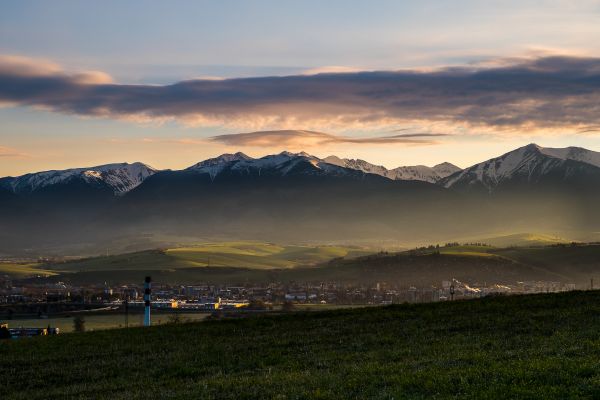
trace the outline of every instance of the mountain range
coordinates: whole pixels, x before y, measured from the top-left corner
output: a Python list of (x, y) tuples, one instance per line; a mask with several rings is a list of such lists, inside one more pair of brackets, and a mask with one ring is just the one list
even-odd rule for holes
[[(314, 172), (342, 176), (352, 176), (357, 171), (368, 174), (374, 174), (394, 180), (415, 180), (435, 183), (461, 169), (454, 165), (446, 162), (430, 168), (424, 165), (399, 167), (389, 170), (382, 166), (371, 164), (361, 159), (341, 159), (335, 156), (320, 159), (304, 152), (298, 153), (283, 152), (276, 155), (270, 155), (256, 159), (239, 152), (234, 154), (224, 154), (215, 158), (207, 159), (185, 169), (197, 173), (206, 173), (214, 180), (224, 171), (232, 172), (236, 171), (242, 175), (251, 171), (264, 171), (262, 173), (287, 175), (298, 164), (309, 163), (315, 168)], [(27, 174), (17, 177), (0, 178), (0, 188), (16, 194), (31, 194), (37, 192), (50, 191), (59, 186), (78, 185), (86, 185), (100, 191), (108, 191), (116, 195), (123, 195), (140, 185), (144, 180), (160, 171), (140, 162), (130, 164), (126, 163), (110, 164), (91, 167), (47, 171)]]
[(498, 232), (538, 231), (554, 233), (573, 230), (596, 231), (600, 214), (595, 208), (600, 196), (600, 153), (576, 147), (546, 148), (531, 144), (462, 170), (447, 162), (432, 167), (413, 166), (390, 169), (364, 161), (330, 156), (322, 159), (305, 153), (284, 152), (259, 158), (252, 158), (242, 153), (228, 154), (202, 161), (183, 170), (158, 170), (138, 162), (34, 173), (16, 177), (0, 178), (0, 251), (8, 252), (17, 249), (47, 249), (97, 243), (113, 243), (117, 238), (150, 237), (236, 238), (299, 241), (323, 240), (336, 241), (390, 240), (403, 241), (421, 241)]
[[(254, 172), (261, 174), (285, 176), (303, 164), (305, 174), (353, 177), (371, 174), (395, 180), (423, 181), (454, 189), (482, 189), (491, 192), (503, 187), (518, 184), (536, 185), (549, 179), (575, 182), (583, 173), (593, 175), (600, 166), (600, 153), (577, 147), (557, 148), (546, 148), (531, 144), (500, 156), (469, 167), (464, 170), (446, 161), (430, 168), (424, 165), (406, 166), (390, 169), (358, 159), (342, 159), (334, 155), (320, 159), (304, 152), (296, 153), (285, 152), (256, 159), (242, 153), (226, 154), (202, 161), (183, 170), (200, 174), (208, 174), (213, 181), (223, 174), (250, 175)], [(173, 172), (169, 170), (160, 171), (140, 162), (101, 165), (93, 167), (46, 171), (14, 177), (0, 178), (0, 189), (20, 195), (53, 190), (58, 186), (79, 185), (88, 186), (99, 191), (108, 191), (117, 196), (123, 195), (139, 186), (148, 178), (159, 172)]]

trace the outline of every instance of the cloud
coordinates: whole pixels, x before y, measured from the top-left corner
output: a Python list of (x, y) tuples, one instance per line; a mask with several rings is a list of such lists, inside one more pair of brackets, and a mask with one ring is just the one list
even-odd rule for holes
[[(510, 132), (544, 130), (557, 130), (589, 131), (589, 127), (600, 125), (600, 58), (567, 56), (549, 56), (503, 59), (485, 66), (471, 65), (433, 70), (372, 71), (214, 80), (188, 80), (169, 85), (132, 85), (112, 83), (109, 76), (99, 72), (67, 73), (53, 63), (3, 55), (0, 59), (0, 103), (39, 107), (61, 113), (123, 119), (138, 122), (175, 120), (188, 125), (226, 125), (246, 130), (285, 129), (301, 126), (307, 129), (377, 129), (409, 125), (418, 126), (435, 123), (450, 131), (483, 131)], [(394, 138), (379, 138), (383, 144)], [(345, 138), (354, 142), (362, 139)]]
[(321, 67), (313, 68), (307, 70), (303, 72), (303, 75), (315, 75), (320, 74), (341, 73), (348, 73), (361, 72), (362, 70), (358, 68), (353, 67), (341, 66), (325, 66)]
[(107, 73), (100, 71), (84, 71), (72, 74), (68, 74), (57, 64), (47, 60), (33, 59), (25, 57), (12, 55), (0, 55), (0, 77), (13, 77), (16, 79), (54, 79), (70, 81), (74, 84), (88, 85), (89, 84), (107, 84), (113, 82), (112, 78)]
[(0, 158), (2, 158), (7, 157), (5, 158), (12, 157), (19, 158), (23, 157), (27, 157), (27, 154), (18, 151), (12, 148), (3, 146), (0, 146)]
[(435, 142), (429, 139), (425, 140), (419, 140), (416, 138), (428, 138), (447, 135), (441, 134), (433, 134), (423, 133), (405, 134), (389, 136), (367, 137), (356, 137), (340, 136), (321, 132), (302, 130), (277, 130), (275, 131), (261, 131), (245, 133), (229, 134), (214, 136), (209, 139), (223, 144), (235, 146), (272, 147), (278, 146), (283, 147), (306, 147), (333, 144), (401, 144), (418, 145), (435, 144)]

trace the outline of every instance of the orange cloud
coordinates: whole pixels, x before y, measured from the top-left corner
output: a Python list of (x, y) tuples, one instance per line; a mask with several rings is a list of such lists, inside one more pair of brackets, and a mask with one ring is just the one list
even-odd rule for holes
[(444, 134), (424, 133), (403, 134), (388, 136), (364, 137), (356, 137), (342, 136), (321, 132), (302, 130), (278, 130), (274, 131), (262, 131), (214, 136), (210, 139), (227, 145), (240, 146), (269, 147), (280, 146), (293, 148), (300, 147), (310, 147), (331, 144), (390, 144), (423, 145), (435, 144), (438, 143), (430, 139), (434, 137), (448, 136)]
[(0, 146), (0, 157), (25, 157), (29, 156), (25, 153), (20, 152), (12, 148), (3, 146)]

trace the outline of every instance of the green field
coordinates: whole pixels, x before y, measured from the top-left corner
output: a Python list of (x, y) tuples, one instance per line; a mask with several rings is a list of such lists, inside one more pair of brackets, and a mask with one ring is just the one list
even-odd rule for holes
[[(68, 333), (73, 331), (73, 324), (74, 314), (68, 316), (44, 318), (15, 319), (11, 320), (0, 320), (2, 323), (8, 323), (10, 327), (20, 327), (43, 328), (50, 326), (55, 328), (59, 328), (61, 333)], [(95, 315), (88, 313), (84, 313), (85, 327), (86, 331), (92, 331), (109, 329), (122, 328), (126, 326), (126, 318), (124, 314), (116, 313)], [(205, 313), (180, 313), (179, 317), (187, 321), (199, 321), (204, 319), (211, 314)], [(130, 327), (143, 326), (143, 313), (130, 313), (127, 323)], [(174, 314), (155, 313), (153, 315), (153, 323), (158, 325), (168, 323)]]
[(228, 267), (258, 269), (269, 269), (290, 268), (317, 264), (336, 257), (352, 257), (370, 253), (367, 249), (356, 247), (326, 246), (303, 246), (281, 245), (259, 242), (223, 242), (221, 243), (205, 243), (194, 246), (173, 248), (162, 250), (151, 250), (125, 254), (95, 257), (61, 263), (47, 264), (44, 268), (65, 272), (120, 270), (172, 270), (205, 267)]
[(529, 233), (520, 233), (516, 234), (508, 234), (495, 236), (467, 238), (459, 241), (472, 243), (473, 242), (483, 243), (498, 247), (504, 247), (519, 246), (523, 247), (532, 246), (540, 246), (571, 242), (572, 240), (554, 235)]
[(7, 275), (18, 278), (32, 276), (52, 276), (57, 274), (57, 272), (45, 269), (39, 266), (41, 264), (33, 263), (14, 263), (0, 262), (0, 275)]
[(459, 245), (423, 248), (393, 253), (384, 252), (376, 253), (365, 248), (334, 246), (287, 246), (257, 242), (228, 242), (224, 243), (207, 243), (191, 247), (182, 247), (163, 250), (153, 250), (109, 256), (95, 257), (59, 263), (18, 265), (8, 263), (5, 271), (16, 277), (31, 275), (55, 275), (48, 278), (78, 284), (105, 282), (112, 284), (139, 282), (145, 274), (151, 274), (156, 282), (178, 284), (210, 283), (235, 284), (300, 281), (331, 281), (353, 283), (394, 282), (427, 285), (454, 278), (468, 282), (489, 282), (513, 284), (519, 281), (542, 280), (576, 284), (583, 288), (589, 287), (591, 278), (600, 283), (600, 244), (590, 244), (510, 247), (506, 248), (487, 245)]
[(508, 399), (594, 399), (600, 396), (600, 291), (539, 295), (502, 297), (443, 303), (393, 306), (271, 316), (156, 327), (61, 335), (0, 343), (0, 383), (5, 399), (86, 398), (319, 399)]

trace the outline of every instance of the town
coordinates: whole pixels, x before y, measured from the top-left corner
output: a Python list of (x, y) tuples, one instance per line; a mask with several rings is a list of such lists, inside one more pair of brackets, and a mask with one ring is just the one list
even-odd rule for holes
[[(493, 295), (503, 295), (558, 292), (582, 289), (573, 283), (542, 281), (517, 282), (513, 284), (481, 283), (468, 283), (449, 278), (436, 285), (421, 287), (393, 282), (379, 282), (372, 284), (356, 285), (334, 282), (273, 282), (260, 285), (221, 285), (207, 283), (190, 285), (173, 285), (154, 282), (152, 292), (152, 307), (163, 310), (207, 312), (218, 310), (230, 311), (243, 309), (270, 310), (285, 305), (377, 305), (434, 302), (476, 298)], [(143, 275), (138, 283), (113, 286), (106, 284), (73, 285), (62, 282), (38, 282), (27, 280), (13, 280), (6, 276), (0, 276), (0, 318), (8, 320), (22, 316), (34, 315), (42, 318), (52, 314), (77, 310), (92, 310), (96, 309), (122, 311), (126, 307), (134, 309), (144, 307)]]

